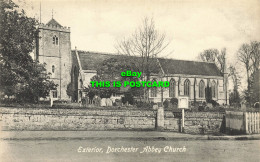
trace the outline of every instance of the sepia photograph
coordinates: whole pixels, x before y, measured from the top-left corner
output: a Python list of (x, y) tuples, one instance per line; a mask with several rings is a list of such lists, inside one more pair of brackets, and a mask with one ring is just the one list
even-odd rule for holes
[(224, 162), (260, 162), (260, 15), (260, 0), (0, 0), (0, 162), (7, 162), (50, 162), (86, 161), (91, 162), (153, 161)]

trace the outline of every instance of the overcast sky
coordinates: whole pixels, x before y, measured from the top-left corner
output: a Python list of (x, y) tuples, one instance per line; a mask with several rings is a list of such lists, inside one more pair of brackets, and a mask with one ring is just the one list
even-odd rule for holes
[[(230, 61), (242, 43), (250, 42), (250, 40), (260, 40), (260, 0), (234, 0), (236, 1), (216, 0), (212, 1), (208, 0), (164, 0), (154, 1), (148, 0), (144, 1), (130, 0), (94, 0), (41, 0), (42, 16), (42, 22), (46, 23), (52, 18), (52, 8), (54, 11), (54, 17), (61, 25), (71, 27), (71, 39), (72, 49), (76, 47), (81, 50), (115, 53), (115, 46), (118, 41), (134, 32), (136, 28), (140, 25), (144, 17), (153, 17), (155, 22), (156, 28), (161, 32), (166, 34), (167, 40), (171, 42), (164, 54), (165, 55), (172, 51), (172, 54), (167, 56), (170, 58), (194, 60), (199, 53), (205, 49), (212, 48), (220, 49), (226, 46), (229, 60)], [(26, 10), (28, 15), (33, 16), (39, 20), (40, 4), (40, 0), (16, 0)]]
[[(43, 23), (47, 23), (52, 17), (52, 9), (54, 17), (61, 25), (71, 27), (71, 38), (72, 50), (76, 45), (79, 50), (93, 51), (109, 53), (116, 53), (115, 44), (124, 38), (130, 36), (141, 23), (144, 17), (149, 17), (154, 19), (156, 27), (161, 33), (166, 33), (167, 39), (171, 43), (162, 55), (170, 58), (190, 60), (196, 59), (199, 53), (206, 49), (212, 48), (216, 48), (220, 50), (225, 47), (227, 50), (227, 58), (228, 63), (237, 65), (235, 55), (237, 51), (242, 43), (248, 43), (253, 40), (260, 41), (260, 0), (166, 0), (159, 0), (155, 1), (147, 0), (56, 0), (41, 0), (41, 19)], [(39, 20), (40, 6), (40, 0), (13, 0), (26, 10), (26, 14)]]

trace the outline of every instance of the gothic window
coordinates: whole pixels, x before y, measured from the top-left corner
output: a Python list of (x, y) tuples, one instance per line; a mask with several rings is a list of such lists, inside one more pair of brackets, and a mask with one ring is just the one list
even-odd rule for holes
[(58, 45), (58, 37), (55, 35), (54, 34), (53, 40), (53, 44)]
[(55, 71), (55, 67), (56, 66), (52, 65), (52, 73), (56, 72)]
[[(152, 87), (151, 90), (151, 97), (157, 97), (157, 87)], [(151, 82), (154, 83), (152, 82), (157, 81), (155, 79)]]
[(215, 98), (216, 98), (216, 84), (214, 80), (211, 84), (211, 89), (212, 97)]
[(190, 83), (189, 79), (186, 79), (184, 82), (184, 95), (189, 96), (190, 96)]
[(169, 93), (169, 97), (175, 97), (175, 83), (174, 79), (172, 79), (170, 80)]
[(199, 97), (202, 98), (204, 97), (205, 91), (205, 85), (203, 80), (202, 79), (199, 83)]
[(58, 45), (58, 37), (56, 37), (56, 45)]

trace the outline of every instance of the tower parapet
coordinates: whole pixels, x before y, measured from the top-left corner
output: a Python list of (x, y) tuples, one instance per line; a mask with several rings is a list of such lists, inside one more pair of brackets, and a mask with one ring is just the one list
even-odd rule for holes
[(46, 24), (41, 23), (41, 25), (40, 23), (38, 28), (40, 29), (44, 29), (53, 30), (65, 32), (70, 32), (70, 27), (56, 25), (48, 24), (50, 25)]

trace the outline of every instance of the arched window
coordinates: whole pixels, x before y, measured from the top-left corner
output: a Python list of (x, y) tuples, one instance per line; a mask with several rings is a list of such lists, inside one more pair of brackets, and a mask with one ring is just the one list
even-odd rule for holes
[[(157, 97), (157, 87), (151, 87), (151, 97)], [(155, 78), (152, 82), (152, 83), (156, 81)]]
[(53, 44), (58, 45), (58, 38), (55, 34), (53, 37)]
[(56, 45), (58, 45), (58, 37), (56, 37)]
[(169, 97), (175, 97), (175, 83), (174, 79), (172, 79), (170, 80), (169, 91)]
[(215, 98), (216, 98), (216, 94), (217, 90), (216, 91), (217, 86), (216, 88), (216, 82), (214, 80), (211, 84), (211, 89), (212, 97)]
[(53, 39), (53, 44), (55, 44), (55, 39), (56, 41), (55, 37), (57, 36), (54, 36)]
[(205, 96), (205, 85), (203, 80), (202, 79), (199, 83), (199, 97), (202, 98)]
[(56, 66), (52, 65), (52, 73), (56, 72), (55, 71), (55, 67)]
[(184, 95), (185, 95), (189, 96), (190, 94), (190, 82), (187, 78), (184, 82)]

